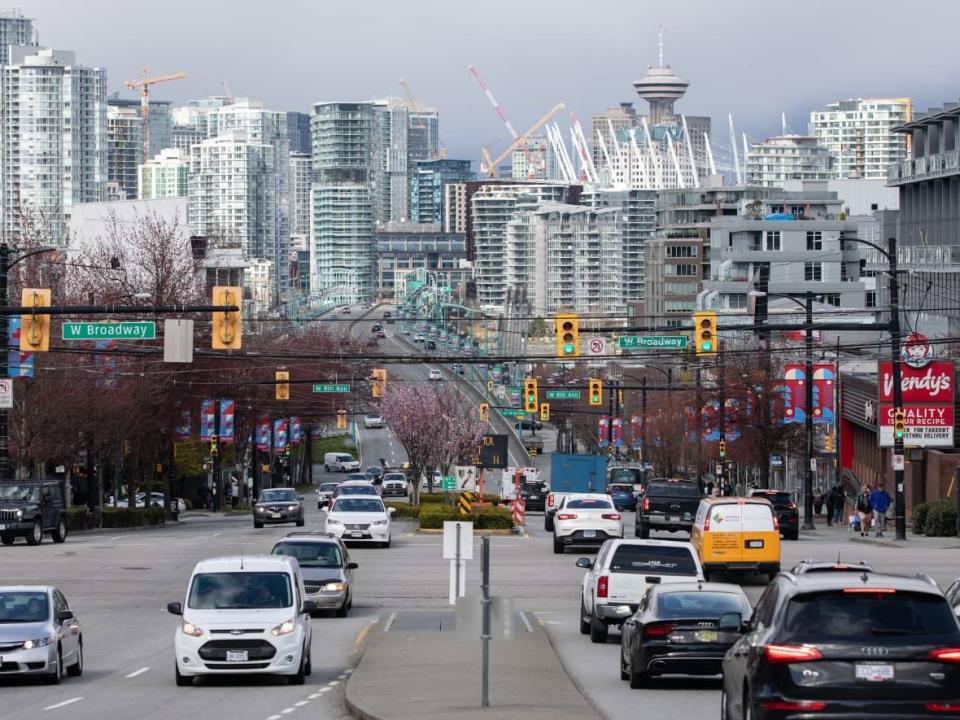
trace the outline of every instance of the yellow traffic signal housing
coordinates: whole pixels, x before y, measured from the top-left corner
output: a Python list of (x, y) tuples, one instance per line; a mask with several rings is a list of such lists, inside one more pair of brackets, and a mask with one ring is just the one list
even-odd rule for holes
[(590, 379), (588, 383), (588, 393), (589, 405), (594, 406), (602, 406), (602, 397), (603, 393), (602, 386), (602, 381), (598, 379)]
[(538, 409), (538, 389), (537, 380), (532, 378), (524, 380), (524, 407), (526, 412), (532, 413), (536, 413)]
[(236, 306), (239, 310), (230, 312), (213, 312), (212, 317), (212, 349), (241, 349), (242, 317), (240, 309), (243, 301), (242, 288), (238, 286), (214, 286), (213, 291), (213, 305), (222, 306)]
[(717, 313), (712, 311), (704, 311), (694, 313), (695, 352), (697, 356), (716, 356), (718, 349), (718, 339), (716, 327), (717, 323)]
[(494, 388), (494, 383), (492, 379), (487, 381), (487, 391), (489, 392), (493, 392)]
[[(43, 352), (49, 350), (50, 330), (50, 314), (26, 314), (21, 316), (20, 350), (26, 352)], [(22, 293), (22, 299), (21, 306), (26, 307), (49, 307), (51, 303), (51, 289), (45, 289), (23, 288)]]
[(902, 443), (905, 438), (905, 414), (902, 408), (896, 408), (894, 411), (894, 440)]
[(347, 417), (346, 410), (338, 410), (337, 414), (336, 425), (337, 429), (345, 429), (347, 426)]
[(479, 403), (479, 419), (484, 422), (489, 420), (489, 403)]
[(385, 368), (375, 368), (372, 372), (373, 382), (371, 388), (373, 398), (382, 398), (385, 394), (387, 379), (387, 372)]
[(547, 423), (550, 419), (550, 405), (547, 403), (540, 403), (540, 420)]
[(276, 371), (275, 376), (275, 399), (280, 400), (289, 400), (289, 384), (285, 381), (289, 380), (289, 371)]
[(555, 315), (556, 345), (556, 356), (560, 358), (577, 357), (580, 355), (579, 346), (579, 321), (577, 316), (572, 314)]
[(726, 444), (725, 440), (719, 440), (719, 455), (720, 459), (725, 458), (726, 452)]
[(826, 434), (824, 441), (824, 447), (826, 452), (833, 452), (833, 434)]

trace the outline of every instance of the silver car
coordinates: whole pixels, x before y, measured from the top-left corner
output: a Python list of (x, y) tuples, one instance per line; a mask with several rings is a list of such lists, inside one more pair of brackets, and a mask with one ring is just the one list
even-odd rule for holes
[(64, 674), (79, 676), (83, 669), (83, 639), (79, 621), (70, 609), (64, 596), (57, 588), (50, 586), (0, 586), (0, 678), (30, 675), (42, 676), (48, 684), (59, 684)]

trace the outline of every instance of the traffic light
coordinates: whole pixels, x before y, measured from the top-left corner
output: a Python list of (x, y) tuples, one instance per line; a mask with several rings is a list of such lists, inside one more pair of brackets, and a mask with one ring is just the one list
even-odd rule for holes
[(494, 383), (492, 379), (487, 381), (487, 391), (489, 392), (493, 392), (494, 388)]
[(902, 444), (905, 438), (905, 414), (902, 408), (896, 408), (894, 411), (894, 442)]
[(540, 403), (540, 420), (543, 422), (548, 422), (550, 419), (550, 405), (547, 403)]
[(479, 415), (480, 421), (485, 422), (489, 420), (489, 403), (479, 403)]
[(524, 380), (524, 403), (525, 411), (529, 413), (536, 413), (538, 409), (538, 389), (537, 380), (532, 378)]
[(337, 412), (336, 427), (339, 429), (345, 429), (347, 426), (347, 417), (346, 410), (338, 410)]
[(218, 437), (215, 435), (211, 437), (210, 444), (210, 455), (215, 457), (218, 453)]
[(602, 406), (602, 381), (598, 379), (589, 379), (588, 386), (589, 406)]
[(212, 317), (212, 349), (241, 349), (241, 333), (242, 317), (240, 309), (243, 301), (242, 288), (238, 286), (214, 286), (213, 291), (213, 305), (222, 306), (236, 306), (239, 310), (231, 312), (213, 312)]
[(289, 400), (289, 385), (287, 381), (289, 380), (289, 371), (276, 371), (275, 376), (275, 400)]
[[(26, 314), (21, 316), (20, 350), (24, 352), (41, 352), (49, 350), (50, 328), (50, 314)], [(49, 307), (51, 303), (51, 289), (45, 289), (23, 288), (22, 293), (22, 299), (21, 306), (26, 307)]]
[(576, 315), (569, 314), (555, 315), (556, 345), (556, 355), (560, 358), (577, 357), (580, 355), (579, 346), (579, 321)]
[(719, 456), (722, 460), (726, 455), (726, 441), (721, 439), (719, 442)]
[(696, 312), (694, 318), (695, 350), (697, 356), (713, 356), (717, 354), (718, 346), (718, 341), (716, 329), (717, 317), (717, 313), (712, 311)]
[(372, 376), (373, 382), (371, 388), (373, 398), (382, 398), (385, 394), (387, 378), (387, 372), (385, 368), (376, 368), (372, 370)]
[(824, 441), (824, 448), (826, 452), (833, 452), (833, 434), (826, 434)]

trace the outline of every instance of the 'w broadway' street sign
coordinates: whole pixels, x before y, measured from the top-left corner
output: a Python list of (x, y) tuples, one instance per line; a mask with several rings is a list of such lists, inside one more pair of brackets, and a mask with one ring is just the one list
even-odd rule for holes
[(128, 340), (154, 340), (156, 336), (156, 323), (152, 321), (135, 321), (131, 322), (62, 322), (62, 339), (67, 340), (92, 340), (105, 339)]
[(624, 336), (619, 338), (619, 344), (621, 349), (685, 349), (687, 346), (687, 336)]

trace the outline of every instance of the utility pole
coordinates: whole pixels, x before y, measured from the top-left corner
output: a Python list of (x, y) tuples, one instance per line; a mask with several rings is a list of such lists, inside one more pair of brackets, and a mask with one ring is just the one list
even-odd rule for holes
[[(900, 344), (901, 337), (897, 250), (896, 238), (891, 236), (888, 240), (888, 259), (890, 270), (890, 304), (891, 308), (890, 327), (893, 383), (893, 402), (895, 410), (902, 408), (902, 390)], [(906, 540), (904, 481), (904, 469), (898, 469), (894, 471), (895, 485), (895, 539)], [(904, 455), (904, 441), (894, 433), (894, 455)]]
[(641, 417), (642, 421), (641, 428), (641, 444), (644, 454), (644, 463), (648, 462), (647, 447), (647, 428), (648, 416), (647, 393), (647, 377), (644, 375), (641, 382)]
[(696, 368), (696, 430), (697, 450), (696, 459), (697, 467), (698, 483), (701, 487), (701, 493), (703, 490), (703, 461), (702, 457), (703, 441), (703, 411), (702, 384), (702, 373), (701, 368), (698, 364)]
[(816, 461), (814, 455), (813, 425), (813, 294), (809, 289), (805, 294), (806, 327), (805, 332), (805, 425), (807, 466), (804, 478), (804, 511), (803, 530), (814, 530), (813, 513), (813, 484)]
[(214, 432), (211, 444), (213, 472), (214, 512), (220, 511), (226, 507), (221, 480), (221, 466), (219, 442), (220, 420), (220, 400), (214, 400)]
[[(12, 480), (9, 449), (9, 414), (7, 408), (0, 408), (0, 481)], [(10, 263), (10, 248), (5, 241), (0, 246), (0, 307), (8, 307), (8, 278)], [(0, 378), (7, 378), (9, 369), (8, 364), (9, 320), (2, 330), (3, 342), (0, 351)]]
[[(719, 374), (719, 443), (725, 444), (725, 432), (726, 428), (725, 417), (726, 390), (725, 383), (725, 371), (723, 361), (723, 355), (719, 354), (717, 366)], [(717, 480), (720, 496), (726, 495), (725, 479), (726, 477), (726, 464), (725, 457), (721, 457), (716, 467), (720, 469), (717, 475)]]

